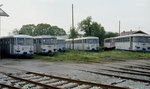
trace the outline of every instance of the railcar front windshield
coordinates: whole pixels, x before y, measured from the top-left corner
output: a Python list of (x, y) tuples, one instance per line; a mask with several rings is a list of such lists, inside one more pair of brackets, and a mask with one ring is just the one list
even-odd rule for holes
[(45, 45), (49, 45), (57, 43), (56, 42), (56, 38), (43, 38), (43, 44)]
[(25, 41), (25, 45), (33, 45), (33, 39), (31, 38), (26, 38)]
[(17, 38), (17, 45), (24, 45), (25, 41), (24, 38)]
[(139, 42), (146, 43), (150, 43), (150, 37), (144, 36), (138, 36), (134, 37), (134, 42)]
[(92, 43), (96, 44), (94, 43), (99, 43), (99, 40), (97, 39), (88, 39), (88, 43), (92, 44)]
[(33, 39), (31, 38), (17, 38), (17, 45), (33, 45)]
[(65, 41), (63, 40), (57, 40), (57, 43), (60, 44), (65, 44)]

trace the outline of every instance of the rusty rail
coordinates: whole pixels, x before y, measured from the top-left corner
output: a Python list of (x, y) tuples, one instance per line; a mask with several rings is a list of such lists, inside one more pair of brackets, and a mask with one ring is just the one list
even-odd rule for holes
[(93, 86), (97, 86), (106, 88), (115, 89), (128, 89), (130, 88), (116, 86), (109, 85), (97, 83), (95, 83), (84, 81), (71, 79), (59, 77), (50, 75), (43, 74), (32, 72), (27, 72), (27, 74), (33, 74), (43, 76), (49, 77), (57, 79), (64, 80), (76, 83), (81, 84), (89, 85)]
[(150, 68), (146, 67), (136, 66), (125, 66), (129, 68), (134, 68), (143, 69), (150, 70)]
[(110, 67), (112, 68), (121, 70), (132, 71), (142, 73), (150, 74), (150, 72), (143, 71), (135, 70), (127, 68), (122, 68), (114, 67)]
[[(116, 86), (103, 84), (98, 83), (94, 83), (85, 81), (75, 80), (66, 78), (60, 77), (49, 75), (39, 73), (33, 72), (27, 72), (27, 74), (34, 74), (36, 76), (50, 77), (50, 79), (57, 79), (61, 81), (63, 80), (64, 81), (68, 81), (68, 83), (77, 83), (77, 84), (69, 86), (68, 88), (68, 86), (63, 88), (58, 88), (57, 86), (53, 85), (48, 85), (43, 83), (35, 82), (37, 81), (32, 81), (32, 79), (30, 80), (31, 79), (26, 79), (15, 76), (14, 75), (2, 72), (0, 72), (1, 73), (7, 76), (16, 80), (22, 81), (33, 84), (38, 85), (44, 88), (45, 89), (70, 89), (71, 87), (75, 87), (79, 85), (87, 85), (89, 86), (85, 89), (88, 89), (88, 87), (100, 87), (110, 89), (131, 89), (129, 88)], [(22, 88), (13, 87), (15, 88), (11, 88), (14, 89), (20, 89)], [(14, 86), (10, 86), (10, 88), (12, 87)]]
[(97, 72), (84, 70), (79, 70), (82, 71), (87, 72), (95, 74), (103, 75), (106, 76), (119, 78), (133, 80), (134, 81), (138, 81), (148, 83), (150, 83), (150, 80), (147, 80), (134, 78), (122, 76), (109, 74)]
[(1, 83), (0, 82), (0, 86), (6, 87), (10, 89), (23, 89), (21, 88), (20, 88), (8, 85)]
[(138, 73), (132, 72), (122, 71), (109, 69), (100, 69), (102, 70), (115, 72), (122, 73), (130, 74), (137, 75), (146, 76), (150, 77), (150, 74)]

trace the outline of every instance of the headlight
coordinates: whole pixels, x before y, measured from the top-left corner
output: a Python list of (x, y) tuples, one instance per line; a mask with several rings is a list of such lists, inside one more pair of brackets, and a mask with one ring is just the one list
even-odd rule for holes
[(16, 50), (16, 52), (20, 52), (20, 50)]
[(87, 47), (87, 49), (90, 49), (90, 47)]
[(42, 49), (42, 51), (46, 51), (46, 49)]

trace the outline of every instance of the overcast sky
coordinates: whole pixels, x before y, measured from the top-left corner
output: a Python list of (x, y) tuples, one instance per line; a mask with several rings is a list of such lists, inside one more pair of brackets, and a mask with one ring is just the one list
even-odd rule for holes
[(3, 4), (2, 9), (10, 15), (10, 17), (1, 17), (1, 22), (2, 28), (1, 35), (9, 35), (7, 34), (16, 28), (19, 29), (22, 25), (27, 24), (32, 24), (47, 23), (53, 25), (57, 25), (57, 26), (62, 28), (67, 32), (69, 32), (69, 29), (71, 25), (71, 6), (72, 2), (74, 4), (75, 22), (75, 27), (82, 20), (86, 18), (88, 16), (92, 16), (93, 20), (93, 21), (97, 21), (99, 23), (104, 27), (106, 31), (118, 32), (118, 24), (120, 19), (121, 21), (121, 31), (126, 30), (126, 31), (131, 29), (134, 30), (142, 30), (150, 34), (150, 0), (0, 0), (0, 4)]

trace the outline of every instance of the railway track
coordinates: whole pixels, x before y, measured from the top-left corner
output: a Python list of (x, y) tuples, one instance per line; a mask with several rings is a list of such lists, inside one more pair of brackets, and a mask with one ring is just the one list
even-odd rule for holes
[[(128, 89), (130, 88), (116, 86), (103, 84), (98, 83), (94, 83), (90, 82), (77, 80), (66, 78), (55, 76), (50, 75), (46, 74), (33, 72), (26, 71), (23, 73), (8, 73), (0, 72), (1, 75), (0, 76), (3, 76), (0, 79), (1, 81), (0, 86), (1, 88), (14, 89)], [(3, 79), (3, 83), (2, 81)]]
[(125, 66), (128, 68), (136, 68), (141, 69), (150, 70), (150, 68), (143, 66)]
[(112, 68), (122, 70), (135, 72), (140, 73), (150, 74), (150, 72), (146, 71), (142, 71), (133, 69), (126, 68), (116, 67), (110, 67)]
[(87, 72), (95, 74), (102, 75), (106, 76), (119, 78), (126, 79), (130, 80), (143, 82), (146, 83), (150, 83), (150, 80), (147, 80), (135, 78), (122, 76), (113, 74), (103, 73), (93, 71), (81, 70), (79, 71), (82, 71)]
[(145, 76), (150, 77), (150, 74), (139, 73), (133, 72), (123, 71), (110, 69), (100, 69), (102, 70), (114, 72), (121, 73), (129, 74), (136, 75)]
[(1, 83), (0, 84), (0, 88), (4, 88), (15, 89), (21, 89), (19, 88), (14, 86), (8, 85)]
[(141, 66), (145, 67), (150, 68), (150, 66), (148, 65), (139, 65), (138, 63), (138, 66)]
[[(142, 65), (141, 68), (139, 64), (138, 68), (137, 66), (132, 67), (132, 69), (130, 69), (130, 66), (126, 66), (119, 68), (121, 67), (116, 67), (108, 66), (115, 69), (100, 69), (102, 70), (111, 72), (113, 73), (102, 73), (93, 71), (81, 70), (77, 69), (80, 71), (87, 72), (100, 75), (116, 78), (118, 78), (121, 80), (110, 83), (110, 85), (97, 83), (90, 82), (78, 80), (71, 79), (62, 77), (54, 76), (47, 74), (40, 73), (27, 71), (14, 68), (5, 67), (6, 68), (12, 69), (15, 70), (20, 71), (22, 72), (10, 73), (0, 72), (0, 85), (0, 89), (2, 88), (11, 89), (129, 89), (128, 87), (124, 87), (114, 86), (127, 81), (128, 80), (132, 80), (136, 82), (142, 82), (147, 84), (147, 82), (149, 87), (150, 81), (150, 80), (140, 79), (126, 76), (127, 77), (120, 75), (115, 75), (115, 73), (119, 73), (128, 74), (136, 75), (145, 76), (149, 78), (150, 76), (150, 72), (147, 71), (145, 71), (149, 69), (137, 70), (136, 69), (139, 68), (139, 69), (143, 68), (143, 66), (147, 68), (149, 66)], [(1, 67), (3, 67), (4, 66), (0, 66)], [(2, 74), (3, 77), (1, 77)], [(135, 69), (133, 68), (137, 68)]]

